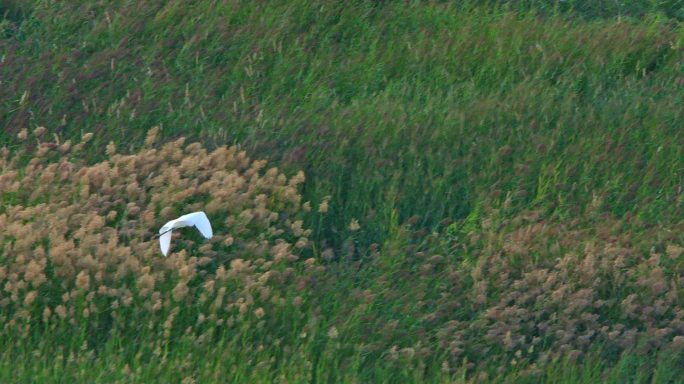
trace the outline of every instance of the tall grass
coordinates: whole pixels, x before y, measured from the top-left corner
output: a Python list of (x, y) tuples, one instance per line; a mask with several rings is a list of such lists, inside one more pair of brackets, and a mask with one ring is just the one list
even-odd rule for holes
[(2, 88), (4, 140), (24, 127), (54, 126), (66, 140), (92, 130), (102, 146), (110, 140), (137, 146), (148, 128), (159, 124), (166, 135), (199, 138), (212, 144), (238, 143), (255, 155), (292, 167), (303, 168), (310, 177), (303, 194), (314, 201), (331, 194), (336, 207), (324, 237), (340, 242), (334, 231), (354, 218), (364, 222), (370, 242), (382, 240), (391, 212), (396, 208), (403, 219), (418, 214), (427, 226), (447, 217), (463, 218), (484, 200), (504, 200), (508, 194), (518, 207), (549, 206), (568, 214), (589, 204), (594, 194), (604, 197), (606, 211), (619, 215), (630, 213), (649, 221), (681, 218), (682, 158), (682, 37), (680, 25), (654, 14), (642, 19), (578, 21), (568, 16), (545, 16), (481, 7), (459, 8), (447, 5), (358, 2), (350, 6), (338, 3), (274, 2), (258, 5), (248, 2), (200, 2), (188, 7), (178, 2), (73, 2), (56, 4), (37, 2), (31, 16), (14, 28), (11, 38), (3, 40)]
[[(81, 159), (94, 135), (88, 132), (79, 143), (50, 141), (48, 131), (41, 126), (32, 133), (22, 130), (20, 140), (36, 140), (36, 148), (25, 153), (2, 151), (0, 184), (5, 202), (0, 217), (4, 231), (0, 240), (0, 304), (2, 308), (0, 338), (7, 358), (18, 355), (21, 362), (9, 377), (73, 377), (79, 380), (103, 380), (111, 372), (133, 381), (177, 377), (198, 380), (273, 381), (412, 381), (487, 380), (592, 379), (633, 374), (635, 363), (643, 380), (672, 376), (684, 357), (684, 311), (680, 306), (684, 254), (682, 224), (652, 228), (601, 213), (597, 199), (583, 217), (569, 221), (538, 209), (516, 214), (511, 206), (482, 206), (463, 224), (445, 222), (429, 233), (413, 218), (401, 225), (394, 213), (385, 241), (358, 252), (356, 239), (364, 229), (355, 220), (345, 230), (347, 239), (341, 247), (322, 250), (300, 218), (314, 210), (322, 221), (331, 203), (314, 206), (302, 200), (296, 189), (306, 179), (302, 172), (289, 179), (262, 161), (253, 161), (235, 147), (207, 151), (197, 142), (186, 146), (183, 139), (157, 145), (158, 128), (150, 130), (140, 152), (123, 155), (112, 141), (102, 162), (90, 164)], [(208, 242), (196, 243), (197, 237), (177, 238), (169, 258), (160, 258), (151, 228), (183, 211), (205, 209), (214, 223), (217, 234)], [(211, 353), (212, 359), (196, 358)]]
[[(74, 377), (80, 381), (675, 381), (681, 363), (684, 312), (681, 309), (684, 138), (681, 2), (549, 2), (543, 0), (460, 4), (436, 2), (180, 1), (49, 2), (2, 3), (7, 17), (0, 23), (0, 141), (8, 148), (2, 168), (1, 215), (4, 221), (0, 267), (23, 271), (29, 261), (54, 259), (43, 239), (25, 240), (25, 256), (13, 247), (21, 239), (13, 232), (59, 207), (55, 187), (25, 175), (59, 178), (58, 163), (93, 172), (90, 179), (61, 186), (78, 201), (103, 192), (99, 182), (121, 152), (132, 159), (156, 159), (146, 138), (153, 125), (164, 140), (202, 141), (208, 152), (227, 145), (267, 160), (289, 175), (304, 171), (300, 202), (309, 201), (283, 217), (297, 216), (302, 223), (284, 228), (300, 234), (283, 239), (293, 245), (308, 231), (303, 252), (325, 271), (302, 264), (300, 280), (283, 280), (278, 288), (286, 306), (250, 308), (249, 320), (220, 331), (220, 325), (185, 333), (205, 309), (189, 304), (175, 324), (179, 340), (161, 343), (163, 322), (145, 320), (149, 309), (126, 313), (121, 323), (111, 320), (107, 300), (90, 303), (102, 317), (83, 316), (83, 306), (73, 324), (52, 313), (42, 322), (44, 306), (63, 299), (41, 291), (35, 298), (23, 273), (2, 277), (12, 282), (0, 297), (13, 303), (3, 310), (1, 374), (7, 379)], [(102, 227), (109, 237), (114, 229), (139, 264), (155, 261), (145, 239), (132, 236), (143, 221), (150, 231), (156, 222), (184, 210), (175, 198), (199, 208), (212, 201), (205, 193), (183, 194), (187, 185), (148, 185), (150, 196), (161, 193), (173, 210), (163, 211), (112, 178), (118, 215)], [(253, 247), (201, 249), (191, 242), (179, 249), (208, 256), (227, 270), (243, 270), (231, 259), (251, 259)], [(111, 279), (124, 290), (116, 294), (138, 294), (139, 277), (149, 275), (134, 267), (128, 280)], [(221, 221), (240, 213), (223, 196), (213, 205)], [(171, 295), (180, 278), (163, 268), (155, 280)], [(63, 291), (78, 283), (78, 271), (69, 272), (61, 288), (52, 275), (45, 279)], [(265, 192), (270, 211), (281, 214), (283, 196)], [(263, 233), (249, 226), (242, 242), (264, 242)], [(11, 316), (26, 320), (25, 306), (36, 304), (33, 320), (10, 324)], [(196, 343), (203, 330), (214, 329), (211, 343)], [(245, 280), (234, 281), (225, 287), (240, 293)], [(112, 270), (119, 259), (101, 255)], [(57, 234), (69, 240), (76, 228)]]

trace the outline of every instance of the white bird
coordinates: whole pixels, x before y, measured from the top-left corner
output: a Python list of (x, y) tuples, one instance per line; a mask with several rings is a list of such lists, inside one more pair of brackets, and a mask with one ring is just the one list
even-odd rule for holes
[(170, 221), (163, 225), (159, 231), (160, 248), (164, 256), (166, 256), (170, 247), (171, 238), (173, 229), (191, 226), (195, 226), (205, 238), (210, 239), (213, 235), (211, 225), (206, 214), (201, 211), (199, 211), (184, 215), (176, 219)]

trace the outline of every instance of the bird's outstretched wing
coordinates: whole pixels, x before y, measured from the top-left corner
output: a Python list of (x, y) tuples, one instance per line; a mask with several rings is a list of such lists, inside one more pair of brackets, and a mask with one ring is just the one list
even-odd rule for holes
[(171, 230), (168, 230), (160, 236), (160, 247), (163, 255), (166, 256), (170, 247), (170, 245), (172, 234)]
[(160, 236), (160, 247), (164, 256), (166, 256), (170, 247), (170, 243), (173, 229), (190, 226), (195, 226), (205, 238), (209, 239), (209, 238), (213, 237), (213, 232), (208, 218), (204, 212), (200, 211), (184, 215), (174, 220), (168, 222), (159, 230)]
[(204, 237), (208, 239), (212, 237), (213, 233), (211, 225), (205, 213), (201, 211), (195, 212), (187, 215), (187, 221), (196, 227)]

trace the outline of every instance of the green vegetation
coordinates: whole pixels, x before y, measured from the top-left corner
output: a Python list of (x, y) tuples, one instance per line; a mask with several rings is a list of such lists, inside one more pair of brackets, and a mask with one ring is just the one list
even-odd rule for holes
[[(309, 382), (506, 381), (536, 382), (672, 382), (684, 377), (684, 3), (681, 0), (615, 2), (615, 1), (389, 2), (389, 1), (0, 1), (0, 143), (9, 149), (1, 154), (0, 223), (0, 381), (46, 381), (71, 376), (79, 381), (271, 381)], [(203, 151), (194, 145), (164, 144), (183, 137), (210, 150), (235, 145), (297, 180), (298, 192), (283, 192), (264, 170), (257, 171), (268, 181), (236, 198), (254, 201), (231, 207), (231, 200), (192, 188), (191, 163), (165, 165), (155, 155)], [(177, 242), (184, 255), (169, 258), (196, 267), (199, 275), (186, 281), (172, 270), (180, 265), (159, 262), (154, 242), (134, 235), (134, 229), (152, 231), (189, 205), (204, 210), (228, 235), (236, 230), (235, 223), (246, 225), (236, 244)], [(257, 243), (283, 241), (292, 246), (290, 276), (270, 285), (251, 286), (252, 271), (228, 281), (215, 277), (220, 265), (229, 271), (241, 270), (235, 260), (266, 263), (280, 251), (265, 252)], [(110, 259), (76, 235), (90, 208), (105, 225), (93, 227), (91, 245), (115, 237), (128, 256)], [(170, 295), (180, 281), (190, 286), (189, 297), (214, 299), (222, 283), (229, 293), (222, 313), (190, 299), (182, 305)], [(59, 219), (67, 206), (80, 213), (62, 230), (22, 239), (24, 233), (49, 216)], [(71, 297), (86, 297), (88, 290), (78, 286), (101, 272), (116, 293), (90, 302)], [(73, 244), (69, 256), (78, 260), (94, 252), (92, 265), (54, 266), (56, 243)], [(141, 289), (139, 279), (154, 275), (163, 306), (159, 314)], [(268, 208), (284, 221), (252, 226), (241, 212)], [(104, 164), (117, 164), (116, 152), (126, 154), (139, 174), (128, 180)], [(202, 172), (247, 172), (252, 165), (204, 163)], [(112, 300), (129, 300), (136, 309), (112, 316)], [(168, 316), (179, 308), (178, 319), (166, 329), (178, 338), (162, 337)], [(272, 227), (293, 231), (282, 239), (270, 231)], [(143, 191), (131, 194), (126, 185), (134, 179)], [(65, 317), (43, 311), (64, 305)], [(193, 264), (209, 254), (214, 261), (209, 266)], [(202, 283), (217, 280), (216, 290), (205, 292)], [(301, 192), (301, 200), (292, 208), (287, 200)], [(145, 178), (163, 174), (166, 184)], [(200, 314), (216, 317), (196, 325)], [(174, 209), (163, 211), (158, 195)], [(297, 172), (303, 169), (307, 179), (300, 184)], [(174, 171), (186, 176), (176, 185)], [(85, 308), (98, 316), (81, 316)]]

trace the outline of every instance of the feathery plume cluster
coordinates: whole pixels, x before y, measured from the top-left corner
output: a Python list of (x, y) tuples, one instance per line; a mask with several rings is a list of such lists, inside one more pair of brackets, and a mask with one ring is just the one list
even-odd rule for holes
[[(222, 147), (209, 151), (196, 143), (185, 145), (184, 138), (162, 145), (157, 145), (158, 127), (149, 131), (144, 148), (133, 154), (119, 154), (112, 142), (107, 147), (107, 159), (95, 164), (81, 163), (75, 151), (83, 148), (93, 135), (85, 134), (80, 143), (41, 142), (47, 129), (40, 127), (32, 132), (39, 144), (32, 158), (23, 166), (21, 153), (12, 156), (4, 149), (0, 158), (0, 187), (3, 203), (0, 213), (0, 288), (0, 321), (3, 331), (27, 337), (31, 328), (43, 323), (53, 328), (63, 322), (88, 324), (93, 328), (121, 320), (123, 313), (158, 320), (166, 337), (178, 331), (175, 319), (190, 307), (201, 314), (202, 329), (267, 318), (273, 309), (286, 305), (282, 287), (308, 282), (323, 271), (323, 267), (298, 261), (308, 252), (310, 232), (300, 220), (304, 207), (298, 188), (305, 178), (301, 172), (289, 179), (276, 168), (266, 169), (266, 161), (252, 159), (235, 147)], [(162, 224), (182, 212), (204, 210), (211, 218), (216, 234), (210, 241), (202, 241), (191, 231), (174, 240), (174, 247), (167, 258), (160, 257), (155, 232)], [(30, 135), (23, 129), (19, 137), (25, 139)], [(308, 296), (300, 294), (299, 305)]]
[(403, 313), (408, 308), (415, 308), (410, 321), (379, 319), (365, 331), (385, 335), (383, 340), (367, 346), (368, 350), (384, 350), (387, 356), (400, 356), (401, 347), (412, 348), (421, 356), (449, 356), (443, 367), (472, 367), (476, 364), (498, 367), (514, 365), (532, 371), (537, 367), (562, 357), (579, 359), (597, 345), (614, 352), (647, 353), (663, 349), (682, 350), (684, 335), (684, 309), (681, 304), (681, 288), (684, 283), (683, 248), (675, 243), (682, 228), (664, 229), (658, 235), (632, 238), (625, 220), (607, 217), (588, 223), (578, 221), (550, 223), (543, 220), (538, 212), (525, 212), (513, 218), (506, 218), (490, 208), (477, 230), (457, 236), (453, 235), (454, 226), (448, 226), (439, 232), (429, 233), (405, 225), (398, 240), (387, 244), (379, 256), (374, 256), (372, 268), (378, 269), (377, 283), (369, 292), (352, 294), (360, 314), (367, 313), (369, 306), (395, 307)]
[[(185, 145), (183, 138), (163, 145), (157, 144), (159, 128), (151, 129), (140, 152), (120, 155), (112, 142), (107, 147), (105, 161), (90, 165), (74, 160), (93, 135), (85, 134), (81, 143), (42, 142), (48, 132), (39, 128), (19, 135), (39, 141), (31, 158), (0, 149), (0, 189), (4, 203), (0, 208), (0, 333), (27, 339), (32, 329), (50, 329), (72, 325), (95, 333), (132, 319), (146, 319), (162, 340), (188, 336), (196, 345), (204, 345), (222, 329), (245, 327), (282, 329), (277, 316), (287, 311), (308, 316), (306, 326), (294, 330), (299, 340), (312, 340), (315, 333), (326, 335), (332, 348), (343, 348), (343, 343), (353, 339), (345, 321), (321, 322), (317, 301), (327, 295), (343, 295), (342, 314), (363, 324), (363, 343), (357, 347), (361, 354), (383, 356), (387, 364), (413, 364), (420, 370), (428, 360), (439, 359), (439, 370), (446, 374), (492, 366), (533, 374), (546, 363), (562, 357), (581, 359), (597, 344), (613, 353), (684, 349), (684, 310), (681, 305), (681, 288), (684, 284), (684, 248), (681, 244), (682, 227), (661, 229), (646, 236), (632, 237), (628, 220), (589, 214), (589, 221), (544, 220), (545, 215), (532, 211), (509, 217), (493, 207), (482, 208), (480, 222), (464, 227), (446, 220), (434, 231), (418, 228), (415, 216), (382, 246), (372, 243), (365, 258), (350, 239), (339, 250), (322, 245), (319, 257), (327, 262), (338, 260), (364, 272), (367, 279), (351, 292), (335, 292), (338, 274), (328, 273), (311, 254), (311, 231), (304, 226), (303, 215), (313, 209), (297, 192), (305, 176), (301, 172), (290, 178), (232, 146), (209, 151), (196, 143)], [(215, 237), (205, 241), (193, 230), (178, 237), (168, 258), (160, 257), (155, 234), (160, 225), (183, 212), (204, 210), (211, 219)], [(313, 207), (322, 215), (329, 211), (328, 196)], [(356, 235), (364, 232), (355, 218), (347, 226)]]

